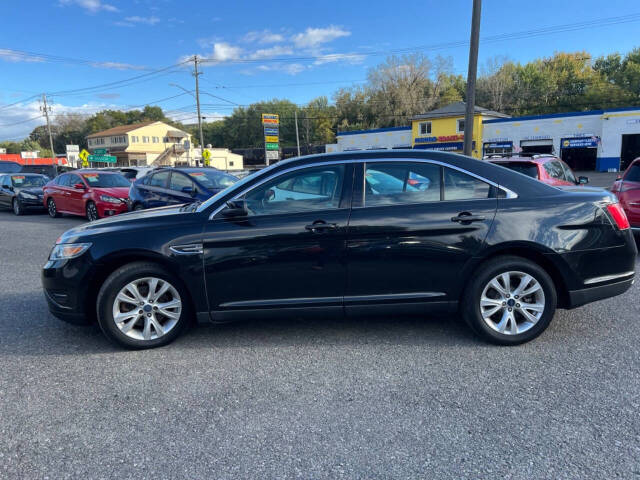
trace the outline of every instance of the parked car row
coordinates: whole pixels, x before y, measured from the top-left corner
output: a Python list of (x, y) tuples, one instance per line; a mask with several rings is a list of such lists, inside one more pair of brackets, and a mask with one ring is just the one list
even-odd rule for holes
[[(130, 211), (169, 205), (201, 202), (239, 180), (234, 176), (212, 168), (170, 168), (154, 169), (137, 167), (124, 169), (80, 169), (60, 174), (51, 180), (45, 175), (29, 173), (0, 174), (0, 208), (11, 209), (17, 215), (21, 215), (28, 210), (45, 210), (54, 218), (64, 214), (84, 216), (90, 221)], [(126, 174), (131, 175), (133, 182), (126, 178)]]

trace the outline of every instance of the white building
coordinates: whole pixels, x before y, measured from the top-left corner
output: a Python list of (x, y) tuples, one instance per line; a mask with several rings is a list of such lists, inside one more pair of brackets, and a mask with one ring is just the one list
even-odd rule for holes
[[(210, 166), (218, 169), (227, 171), (242, 170), (244, 169), (244, 160), (242, 155), (236, 154), (225, 148), (217, 148), (208, 147), (205, 149), (210, 152), (211, 156), (209, 160)], [(196, 158), (201, 158), (201, 149), (195, 146), (194, 151)]]
[(340, 132), (336, 135), (337, 143), (326, 145), (326, 153), (360, 150), (387, 149), (411, 148), (412, 135), (410, 126), (404, 127), (394, 127), (344, 132)]
[(483, 154), (531, 152), (542, 153), (552, 153), (562, 158), (575, 170), (621, 171), (625, 169), (629, 162), (640, 155), (640, 107), (628, 107), (616, 109), (600, 110), (485, 120), (483, 124)]

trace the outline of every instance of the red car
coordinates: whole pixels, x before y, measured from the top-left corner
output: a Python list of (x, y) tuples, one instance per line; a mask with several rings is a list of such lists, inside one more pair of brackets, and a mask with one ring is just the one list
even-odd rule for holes
[(617, 178), (612, 187), (611, 190), (617, 197), (627, 216), (632, 228), (635, 232), (640, 232), (640, 157), (634, 160), (628, 167), (622, 175)]
[(570, 167), (563, 161), (557, 157), (550, 155), (534, 155), (530, 157), (518, 157), (490, 158), (488, 161), (537, 179), (544, 183), (555, 186), (564, 186), (582, 184), (588, 183), (588, 177), (581, 176), (577, 179)]
[(51, 217), (57, 217), (62, 213), (84, 216), (90, 221), (96, 220), (102, 217), (114, 215), (128, 211), (128, 203), (130, 183), (125, 177), (118, 173), (96, 170), (77, 170), (72, 172), (61, 174), (44, 186), (43, 191), (43, 201)]

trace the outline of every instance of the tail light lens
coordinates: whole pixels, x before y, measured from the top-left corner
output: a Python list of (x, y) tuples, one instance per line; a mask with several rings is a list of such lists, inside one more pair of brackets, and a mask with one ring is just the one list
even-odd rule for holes
[(606, 208), (608, 212), (614, 221), (617, 226), (620, 230), (625, 230), (630, 228), (630, 224), (628, 219), (620, 203), (610, 203), (612, 204), (607, 204)]

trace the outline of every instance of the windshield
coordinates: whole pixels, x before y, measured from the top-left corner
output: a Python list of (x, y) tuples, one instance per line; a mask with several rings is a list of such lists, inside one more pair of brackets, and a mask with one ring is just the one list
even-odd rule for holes
[(232, 185), (238, 181), (236, 177), (225, 173), (214, 170), (203, 170), (201, 171), (188, 171), (189, 176), (196, 180), (209, 189), (225, 188)]
[(498, 165), (509, 169), (533, 178), (538, 179), (538, 169), (536, 163), (520, 162), (491, 162)]
[[(278, 163), (274, 163), (268, 167), (250, 174), (233, 184), (232, 189), (234, 191), (240, 191), (242, 187), (252, 181), (257, 177), (269, 172), (275, 168)], [(229, 193), (229, 190), (225, 189), (212, 196), (198, 207), (197, 211), (201, 212), (206, 209), (210, 206)]]
[(107, 173), (86, 173), (82, 175), (90, 187), (130, 187), (130, 182), (126, 178), (119, 174)]
[(46, 181), (44, 177), (38, 176), (15, 175), (11, 177), (12, 185), (17, 188), (25, 188), (42, 187), (45, 185)]

